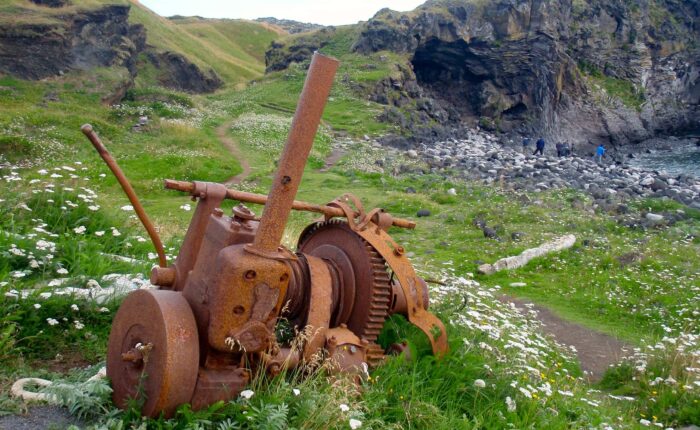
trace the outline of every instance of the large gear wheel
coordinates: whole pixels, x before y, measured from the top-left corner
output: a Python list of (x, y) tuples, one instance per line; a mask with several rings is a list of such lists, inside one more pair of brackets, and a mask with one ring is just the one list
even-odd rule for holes
[(310, 225), (301, 234), (298, 245), (298, 252), (324, 259), (337, 269), (341, 288), (337, 293), (337, 303), (331, 321), (333, 327), (344, 324), (361, 339), (365, 339), (371, 343), (376, 341), (388, 316), (391, 298), (391, 285), (386, 263), (383, 257), (367, 242), (350, 228), (346, 222), (335, 219)]

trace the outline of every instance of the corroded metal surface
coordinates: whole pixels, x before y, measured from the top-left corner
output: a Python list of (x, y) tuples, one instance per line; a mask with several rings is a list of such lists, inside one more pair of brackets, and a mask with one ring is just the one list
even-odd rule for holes
[[(337, 65), (337, 60), (315, 54), (270, 194), (266, 196), (231, 190), (215, 183), (166, 181), (166, 188), (188, 192), (198, 203), (177, 258), (171, 266), (154, 268), (150, 279), (163, 290), (130, 293), (115, 316), (109, 342), (108, 374), (113, 383), (115, 404), (125, 408), (132, 397), (142, 402), (142, 414), (172, 416), (178, 406), (189, 402), (194, 410), (234, 398), (245, 388), (254, 372), (264, 371), (272, 375), (300, 365), (307, 371), (319, 366), (352, 375), (357, 381), (369, 365), (383, 361), (385, 350), (376, 342), (389, 314), (403, 314), (428, 335), (437, 356), (448, 350), (444, 326), (428, 309), (427, 285), (415, 272), (402, 249), (386, 232), (391, 226), (415, 228), (413, 221), (394, 218), (379, 208), (365, 212), (359, 199), (349, 194), (323, 206), (294, 200)], [(296, 254), (279, 244), (291, 209), (322, 213), (326, 220), (308, 226), (301, 235)], [(228, 216), (220, 206), (225, 198), (266, 205), (261, 219), (243, 205), (235, 206)], [(277, 335), (284, 322), (297, 337), (284, 338)], [(405, 351), (405, 343), (389, 350)], [(103, 146), (95, 144), (101, 154), (107, 153)], [(113, 160), (115, 174), (123, 176)], [(95, 143), (96, 135), (85, 133)]]
[(376, 340), (388, 315), (391, 296), (391, 287), (386, 265), (383, 258), (360, 236), (351, 229), (345, 221), (333, 220), (328, 222), (318, 223), (310, 226), (301, 234), (298, 249), (301, 253), (322, 258), (334, 265), (341, 275), (342, 284), (338, 287), (337, 300), (334, 307), (334, 327), (344, 323), (358, 336), (372, 342)]
[[(322, 214), (328, 217), (345, 217), (346, 215), (342, 209), (326, 205), (321, 205), (302, 201), (294, 200), (291, 206), (293, 210), (310, 212)], [(260, 204), (265, 205), (269, 196), (230, 189), (227, 189), (226, 199), (249, 203)], [(195, 195), (194, 190), (194, 183), (185, 181), (181, 181), (166, 179), (163, 186), (167, 189), (180, 191)], [(391, 225), (395, 227), (410, 229), (414, 229), (416, 225), (415, 221), (399, 218), (391, 218)], [(353, 217), (355, 218), (360, 216), (359, 212), (354, 212)]]
[(261, 228), (253, 243), (253, 247), (264, 252), (275, 252), (281, 241), (289, 214), (301, 180), (303, 172), (333, 81), (339, 62), (332, 58), (315, 53), (313, 57), (304, 86), (291, 127), (287, 143), (279, 161), (278, 167), (261, 219)]
[(107, 358), (107, 375), (112, 382), (114, 403), (124, 409), (131, 399), (143, 402), (142, 413), (148, 416), (158, 416), (161, 412), (170, 417), (179, 405), (190, 402), (196, 384), (199, 358), (198, 337), (195, 320), (187, 302), (181, 294), (171, 291), (139, 290), (130, 294), (124, 301), (115, 316), (110, 334)]

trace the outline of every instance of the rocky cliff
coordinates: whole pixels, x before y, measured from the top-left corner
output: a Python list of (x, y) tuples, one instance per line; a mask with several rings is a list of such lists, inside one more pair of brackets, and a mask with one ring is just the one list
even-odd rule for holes
[[(120, 91), (132, 84), (143, 62), (148, 62), (155, 67), (158, 80), (161, 85), (178, 90), (192, 92), (211, 92), (223, 84), (213, 71), (203, 71), (180, 54), (169, 52), (161, 52), (147, 44), (147, 30), (142, 25), (129, 23), (130, 5), (108, 5), (93, 9), (67, 9), (65, 13), (53, 13), (50, 20), (20, 21), (12, 25), (0, 25), (0, 72), (26, 79), (35, 80), (64, 74), (72, 70), (89, 70), (96, 67), (123, 67), (129, 70), (130, 81), (121, 87)], [(48, 2), (43, 6), (57, 8), (65, 5)], [(106, 100), (115, 101), (115, 97), (107, 97)]]
[[(388, 119), (399, 118), (410, 131), (416, 131), (430, 123), (452, 126), (477, 123), (488, 129), (519, 135), (540, 133), (552, 139), (573, 141), (580, 144), (606, 143), (616, 145), (640, 141), (657, 134), (681, 134), (700, 128), (700, 52), (696, 43), (700, 38), (700, 3), (696, 0), (510, 0), (483, 1), (470, 0), (430, 0), (412, 12), (401, 13), (386, 9), (380, 11), (360, 28), (351, 50), (364, 56), (389, 51), (402, 54), (407, 61), (400, 66), (404, 72), (401, 80), (393, 76), (378, 83), (371, 91), (374, 100), (388, 105), (387, 110), (402, 109), (412, 111), (407, 115), (387, 115)], [(291, 59), (274, 46), (268, 54), (268, 69), (275, 71)], [(299, 61), (299, 48), (293, 61)]]

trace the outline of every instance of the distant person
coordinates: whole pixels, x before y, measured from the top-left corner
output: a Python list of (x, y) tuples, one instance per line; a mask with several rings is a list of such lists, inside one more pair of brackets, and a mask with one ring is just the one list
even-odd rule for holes
[(522, 142), (522, 150), (523, 154), (527, 153), (530, 142), (530, 138), (529, 137), (525, 137)]
[(545, 146), (545, 142), (543, 138), (541, 137), (537, 140), (536, 144), (536, 148), (534, 153), (533, 154), (533, 155), (537, 155), (538, 153), (541, 155), (543, 155), (544, 148)]
[(555, 146), (557, 154), (557, 157), (561, 157), (564, 155), (564, 151), (563, 149), (564, 145), (560, 142), (557, 142)]
[(597, 147), (596, 152), (594, 157), (596, 162), (599, 164), (602, 162), (602, 159), (606, 151), (606, 150), (603, 144), (601, 144)]

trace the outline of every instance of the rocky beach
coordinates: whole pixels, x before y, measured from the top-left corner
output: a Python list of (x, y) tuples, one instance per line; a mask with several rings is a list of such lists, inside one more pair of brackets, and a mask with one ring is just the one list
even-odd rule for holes
[(482, 130), (474, 129), (465, 131), (462, 138), (427, 144), (419, 144), (406, 152), (409, 157), (424, 160), (434, 171), (447, 173), (468, 179), (482, 181), (487, 184), (498, 183), (505, 187), (534, 193), (552, 189), (570, 188), (587, 191), (600, 207), (614, 207), (631, 198), (650, 197), (669, 198), (696, 209), (700, 209), (700, 179), (690, 174), (674, 174), (634, 166), (625, 161), (615, 161), (611, 158), (606, 158), (598, 165), (591, 156), (574, 154), (567, 157), (557, 157), (552, 143), (546, 146), (543, 156), (533, 156), (534, 144), (530, 145), (524, 154), (519, 143), (501, 142), (497, 136)]

